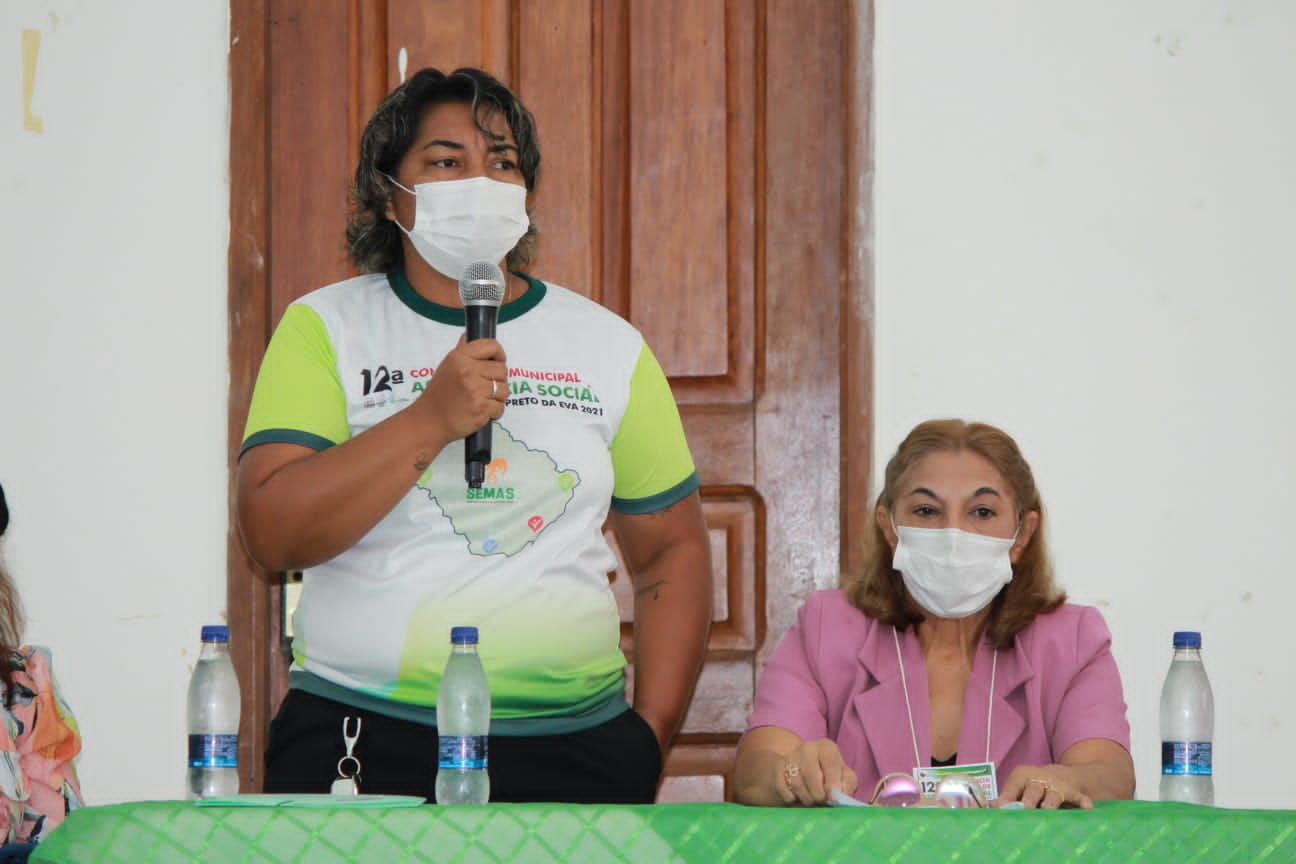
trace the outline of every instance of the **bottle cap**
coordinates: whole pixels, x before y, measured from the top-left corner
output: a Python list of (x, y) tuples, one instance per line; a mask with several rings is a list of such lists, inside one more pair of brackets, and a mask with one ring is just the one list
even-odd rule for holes
[(452, 628), (451, 633), (451, 642), (455, 644), (460, 644), (464, 643), (473, 644), (478, 644), (478, 629), (474, 626), (457, 626)]
[(1182, 648), (1201, 649), (1201, 634), (1197, 631), (1175, 631), (1173, 637), (1173, 648)]
[(229, 629), (227, 625), (204, 625), (201, 630), (201, 641), (206, 642), (219, 642), (228, 643), (229, 639)]

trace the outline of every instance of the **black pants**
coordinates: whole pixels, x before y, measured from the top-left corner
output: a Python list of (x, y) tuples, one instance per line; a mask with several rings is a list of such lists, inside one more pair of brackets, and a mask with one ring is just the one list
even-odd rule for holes
[[(360, 792), (367, 794), (399, 794), (423, 796), (433, 803), (438, 738), (435, 728), (363, 710), (297, 690), (290, 690), (272, 723), (265, 758), (265, 792), (270, 793), (326, 793), (338, 775), (338, 761), (346, 754), (342, 731), (343, 717), (362, 717), (362, 728), (353, 753), (361, 763)], [(488, 750), (491, 802), (653, 803), (662, 767), (661, 752), (650, 726), (632, 709), (597, 727), (569, 734), (541, 736), (489, 736)]]

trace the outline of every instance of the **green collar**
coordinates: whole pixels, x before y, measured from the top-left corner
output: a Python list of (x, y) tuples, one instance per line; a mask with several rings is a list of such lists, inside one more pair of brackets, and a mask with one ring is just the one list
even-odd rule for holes
[[(409, 308), (418, 315), (445, 324), (460, 327), (466, 326), (466, 316), (462, 307), (450, 307), (432, 302), (417, 294), (404, 274), (403, 267), (397, 267), (387, 273), (388, 282), (396, 296)], [(539, 304), (547, 293), (546, 283), (520, 272), (509, 271), (528, 282), (528, 289), (522, 296), (501, 306), (498, 320), (501, 324), (518, 318)]]

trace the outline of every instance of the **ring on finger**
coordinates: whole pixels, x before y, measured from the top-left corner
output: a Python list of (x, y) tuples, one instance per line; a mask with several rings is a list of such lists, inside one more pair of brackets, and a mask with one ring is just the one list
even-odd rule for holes
[(1052, 791), (1055, 789), (1047, 780), (1041, 778), (1033, 777), (1027, 782), (1038, 783), (1042, 788), (1045, 795)]
[(490, 398), (495, 400), (497, 393), (497, 380), (492, 378), (491, 381), (491, 391)]
[(795, 778), (800, 775), (799, 767), (796, 763), (790, 762), (784, 765), (783, 774), (785, 779), (790, 788)]

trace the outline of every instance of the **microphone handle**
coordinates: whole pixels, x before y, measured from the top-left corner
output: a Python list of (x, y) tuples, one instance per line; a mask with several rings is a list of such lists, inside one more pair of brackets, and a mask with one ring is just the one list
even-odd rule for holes
[[(481, 488), (484, 482), (486, 465), (491, 461), (491, 427), (489, 422), (465, 438), (465, 478), (469, 488)], [(465, 307), (467, 342), (483, 338), (495, 338), (499, 307), (487, 305), (470, 305)]]
[(469, 342), (484, 338), (495, 338), (499, 310), (498, 306), (480, 305), (470, 305), (465, 307), (466, 323), (466, 335)]
[(470, 488), (481, 488), (485, 479), (485, 467), (491, 460), (491, 424), (487, 424), (470, 434), (465, 440), (465, 477), (467, 484)]

